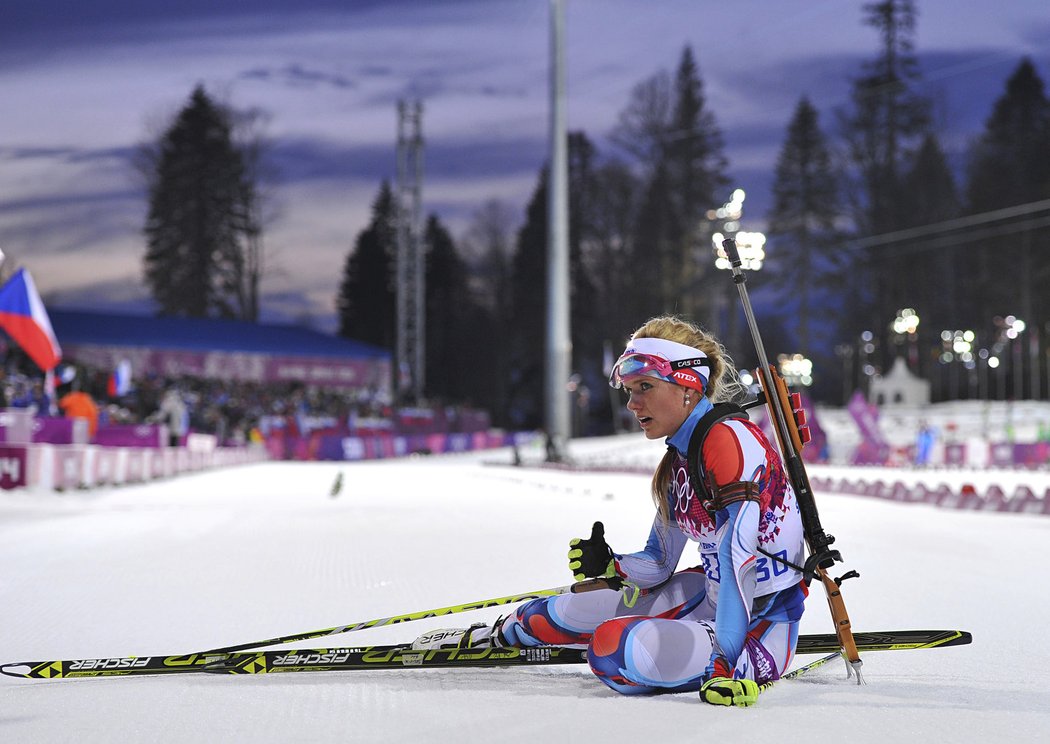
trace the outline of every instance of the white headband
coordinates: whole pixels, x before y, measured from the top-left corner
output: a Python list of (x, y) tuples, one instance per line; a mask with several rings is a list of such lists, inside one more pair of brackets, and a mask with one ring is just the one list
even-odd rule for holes
[(697, 358), (706, 358), (707, 356), (704, 352), (695, 348), (666, 339), (645, 337), (630, 340), (623, 354), (635, 353), (649, 354), (659, 356), (669, 361), (674, 361)]
[[(633, 355), (643, 355), (665, 359), (670, 365), (670, 370), (664, 374), (652, 369), (650, 374), (676, 384), (698, 390), (702, 392), (706, 390), (711, 371), (707, 354), (698, 349), (666, 339), (645, 337), (631, 340), (621, 357), (621, 361)], [(620, 387), (621, 381), (618, 376), (619, 361), (610, 377), (610, 386)]]

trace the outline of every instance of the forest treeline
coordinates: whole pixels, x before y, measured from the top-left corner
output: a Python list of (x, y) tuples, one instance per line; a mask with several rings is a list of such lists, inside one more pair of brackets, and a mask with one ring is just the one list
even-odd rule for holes
[[(776, 158), (760, 291), (771, 308), (760, 320), (769, 355), (799, 352), (814, 361), (814, 397), (836, 404), (901, 355), (927, 378), (953, 363), (973, 368), (997, 354), (1009, 365), (1007, 314), (1026, 319), (1029, 339), (1050, 338), (1050, 304), (1039, 288), (1050, 276), (1050, 107), (1039, 72), (1030, 59), (1020, 58), (963, 157), (949, 160), (941, 141), (914, 48), (917, 18), (912, 0), (886, 0), (865, 5), (862, 21), (875, 31), (879, 50), (851, 79), (849, 103), (821, 113), (806, 96), (799, 97)], [(736, 227), (711, 211), (727, 201), (733, 181), (720, 127), (693, 50), (686, 46), (673, 71), (659, 71), (635, 85), (603, 150), (582, 130), (569, 134), (569, 230), (574, 427), (577, 435), (610, 431), (618, 404), (606, 388), (604, 367), (631, 331), (649, 316), (670, 312), (687, 316), (718, 332), (741, 368), (756, 364), (731, 281), (713, 265), (712, 234)], [(428, 398), (485, 407), (500, 426), (538, 427), (543, 416), (547, 230), (547, 171), (541, 168), (523, 216), (496, 199), (480, 205), (457, 241), (436, 214), (426, 218), (426, 393)], [(257, 318), (262, 267), (258, 139), (236, 135), (251, 128), (199, 88), (156, 145), (143, 151), (150, 198), (145, 262), (146, 278), (162, 313)], [(395, 194), (387, 182), (377, 186), (369, 223), (349, 246), (336, 299), (340, 335), (395, 349)], [(944, 329), (973, 329), (973, 356), (965, 356), (940, 336)], [(906, 307), (922, 318), (916, 334), (894, 328), (894, 319)]]

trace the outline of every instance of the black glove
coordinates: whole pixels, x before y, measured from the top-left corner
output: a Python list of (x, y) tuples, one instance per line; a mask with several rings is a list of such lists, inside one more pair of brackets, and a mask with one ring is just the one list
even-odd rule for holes
[(599, 521), (594, 523), (590, 539), (575, 538), (569, 542), (570, 549), (568, 553), (569, 567), (573, 572), (576, 580), (581, 581), (587, 578), (611, 578), (617, 576), (612, 550), (605, 542), (604, 535), (604, 525)]

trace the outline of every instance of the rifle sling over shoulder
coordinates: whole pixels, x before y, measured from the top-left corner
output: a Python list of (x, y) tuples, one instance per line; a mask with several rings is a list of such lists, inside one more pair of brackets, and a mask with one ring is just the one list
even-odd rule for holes
[(758, 484), (752, 481), (737, 481), (723, 486), (709, 489), (710, 498), (703, 504), (710, 514), (735, 503), (746, 501), (760, 502), (760, 495)]
[(715, 424), (730, 418), (749, 419), (745, 408), (737, 404), (725, 402), (717, 404), (700, 419), (691, 435), (686, 458), (688, 473), (691, 486), (697, 498), (700, 498), (706, 509), (710, 512), (717, 511), (717, 507), (709, 506), (717, 496), (709, 486), (705, 474), (701, 471), (702, 449), (706, 437)]

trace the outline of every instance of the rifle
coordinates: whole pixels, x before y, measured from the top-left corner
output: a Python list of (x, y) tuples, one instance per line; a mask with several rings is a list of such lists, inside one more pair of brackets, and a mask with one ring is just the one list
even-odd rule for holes
[(837, 562), (843, 561), (839, 550), (831, 548), (835, 537), (824, 532), (801, 453), (810, 436), (799, 394), (789, 394), (785, 380), (768, 361), (746, 287), (746, 279), (735, 241), (728, 237), (722, 243), (731, 266), (733, 280), (737, 287), (760, 365), (756, 371), (787, 474), (799, 504), (804, 534), (810, 553), (803, 567), (806, 582), (818, 577), (824, 587), (838, 640), (847, 664), (847, 673), (851, 676), (855, 671), (858, 684), (862, 683), (861, 670), (862, 662), (852, 633), (850, 621), (841, 592), (841, 583), (847, 579), (860, 576), (858, 572), (852, 570), (837, 578), (832, 578), (827, 571)]

